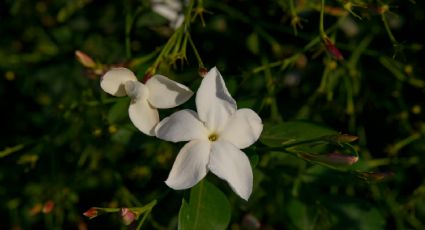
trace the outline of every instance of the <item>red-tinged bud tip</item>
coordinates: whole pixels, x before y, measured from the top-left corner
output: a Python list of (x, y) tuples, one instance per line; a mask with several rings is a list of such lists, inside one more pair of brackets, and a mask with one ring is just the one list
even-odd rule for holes
[(339, 50), (329, 38), (326, 37), (323, 39), (326, 47), (326, 49), (330, 55), (334, 58), (338, 60), (342, 60), (344, 59), (342, 54)]
[(355, 141), (359, 138), (358, 137), (350, 134), (339, 134), (335, 135), (332, 135), (328, 136), (327, 140), (338, 143), (350, 143)]
[(392, 172), (357, 172), (360, 178), (369, 182), (380, 182), (385, 180), (393, 176), (395, 174)]
[(100, 213), (99, 214), (99, 209), (94, 207), (91, 208), (87, 210), (87, 211), (82, 214), (90, 219), (97, 217)]
[(153, 77), (156, 72), (156, 69), (151, 67), (150, 69), (149, 67), (147, 71), (146, 71), (142, 80), (142, 83), (146, 83), (149, 79)]
[(55, 205), (53, 201), (50, 200), (46, 202), (43, 207), (43, 213), (47, 214), (51, 212), (53, 209)]
[(261, 228), (261, 224), (257, 217), (251, 214), (246, 214), (243, 218), (242, 222), (242, 226), (248, 229), (259, 229)]
[(123, 208), (122, 207), (121, 212), (122, 219), (125, 225), (130, 225), (137, 217), (136, 213), (135, 213), (129, 209), (127, 208)]
[(147, 74), (146, 72), (143, 78), (142, 83), (146, 84), (145, 83), (151, 78), (152, 78), (153, 74), (151, 72), (147, 72)]
[(338, 152), (331, 152), (333, 153), (322, 154), (318, 154), (302, 153), (298, 154), (303, 158), (309, 160), (327, 164), (327, 165), (336, 166), (349, 166), (357, 162), (358, 160), (358, 156), (353, 156), (342, 154)]
[(200, 67), (198, 70), (199, 75), (203, 78), (204, 76), (205, 78), (205, 76), (208, 72), (208, 70), (204, 67)]
[(76, 53), (75, 54), (77, 59), (84, 67), (89, 68), (95, 68), (96, 66), (96, 64), (91, 57), (84, 53), (84, 52), (78, 50), (74, 52)]

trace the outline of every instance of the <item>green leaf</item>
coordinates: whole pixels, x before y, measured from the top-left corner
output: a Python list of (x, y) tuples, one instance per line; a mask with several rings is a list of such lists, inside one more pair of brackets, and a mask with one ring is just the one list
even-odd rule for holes
[(183, 199), (179, 214), (178, 229), (185, 230), (195, 230), (199, 229), (208, 230), (216, 230), (227, 229), (231, 217), (230, 206), (226, 196), (216, 187), (204, 179), (197, 185), (191, 189), (189, 201), (185, 198)]
[(294, 142), (298, 142), (313, 139), (322, 137), (327, 135), (338, 134), (335, 130), (316, 124), (307, 122), (299, 121), (292, 121), (278, 124), (266, 123), (264, 126), (263, 132), (259, 140), (264, 144), (271, 147), (276, 147)]
[(109, 111), (108, 116), (108, 121), (112, 124), (118, 123), (121, 121), (126, 121), (124, 120), (128, 119), (128, 109), (130, 100), (124, 99), (123, 100), (119, 100), (113, 105)]
[(296, 229), (303, 229), (307, 230), (310, 229), (314, 229), (315, 223), (314, 225), (315, 213), (317, 210), (313, 209), (315, 208), (309, 207), (297, 199), (290, 199), (288, 203), (287, 204), (287, 212), (290, 219), (293, 224), (295, 225)]
[(364, 200), (352, 198), (337, 196), (326, 197), (323, 201), (328, 207), (332, 214), (331, 221), (335, 229), (345, 229), (362, 230), (366, 230), (385, 229), (385, 225), (386, 221), (380, 211), (375, 207)]

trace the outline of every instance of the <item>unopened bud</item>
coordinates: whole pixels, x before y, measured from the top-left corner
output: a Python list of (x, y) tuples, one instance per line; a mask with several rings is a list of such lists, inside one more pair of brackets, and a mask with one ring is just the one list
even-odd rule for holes
[(330, 55), (334, 58), (338, 60), (342, 60), (344, 59), (343, 56), (339, 50), (330, 39), (327, 36), (323, 38), (323, 40), (325, 44), (326, 49)]
[(90, 219), (92, 219), (96, 217), (100, 214), (100, 209), (95, 207), (93, 207), (87, 210), (87, 211), (82, 214)]
[(243, 219), (242, 222), (242, 226), (247, 229), (252, 229), (252, 230), (256, 229), (260, 229), (261, 228), (261, 224), (257, 217), (251, 214), (246, 214)]
[(327, 140), (331, 142), (340, 143), (338, 144), (345, 143), (350, 143), (355, 141), (359, 138), (358, 137), (353, 135), (347, 134), (338, 134), (336, 135), (331, 135), (326, 137), (326, 141)]
[(321, 154), (300, 153), (298, 154), (303, 158), (307, 160), (323, 163), (329, 165), (338, 167), (339, 166), (349, 166), (357, 162), (358, 160), (358, 156), (355, 156), (342, 154), (338, 152), (331, 152), (333, 153)]
[(121, 213), (122, 219), (125, 225), (130, 225), (137, 217), (136, 213), (135, 213), (129, 209), (127, 208), (121, 208)]
[(47, 214), (51, 212), (53, 209), (55, 205), (53, 201), (50, 200), (46, 202), (43, 207), (43, 213)]
[(357, 171), (358, 175), (360, 178), (369, 182), (381, 182), (388, 179), (394, 175), (394, 173), (392, 172), (361, 172)]
[(84, 67), (89, 68), (95, 68), (96, 66), (96, 64), (91, 57), (84, 53), (84, 52), (78, 50), (74, 52), (76, 53), (75, 54), (77, 59)]
[(36, 203), (30, 210), (29, 212), (31, 216), (33, 216), (40, 213), (41, 212), (43, 207), (41, 203)]
[(205, 77), (205, 76), (208, 72), (208, 70), (204, 67), (199, 67), (198, 72), (199, 74), (202, 78)]

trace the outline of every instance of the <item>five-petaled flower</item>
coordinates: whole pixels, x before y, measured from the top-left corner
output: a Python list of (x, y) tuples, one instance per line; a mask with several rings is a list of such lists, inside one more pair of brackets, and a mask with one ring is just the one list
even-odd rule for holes
[(205, 177), (208, 171), (227, 181), (233, 190), (242, 198), (247, 201), (252, 191), (253, 181), (252, 169), (248, 157), (239, 149), (244, 149), (256, 142), (262, 131), (263, 125), (260, 117), (251, 109), (237, 109), (236, 103), (229, 93), (223, 79), (218, 70), (214, 67), (205, 75), (197, 92), (196, 97), (197, 112), (188, 109), (179, 111), (164, 119), (157, 125), (155, 130), (158, 138), (174, 142), (189, 141), (179, 152), (169, 175), (165, 183), (170, 187), (177, 190), (186, 189), (192, 187)]
[(102, 78), (101, 83), (101, 88), (106, 92), (115, 96), (123, 96), (128, 95), (131, 99), (131, 103), (129, 107), (129, 116), (133, 124), (142, 132), (148, 135), (155, 136), (155, 127), (159, 121), (158, 108), (162, 109), (175, 107), (187, 101), (193, 94), (191, 90), (185, 86), (174, 81), (162, 75), (155, 75), (148, 79), (145, 84), (139, 82), (133, 72), (125, 68), (113, 68), (106, 73)]

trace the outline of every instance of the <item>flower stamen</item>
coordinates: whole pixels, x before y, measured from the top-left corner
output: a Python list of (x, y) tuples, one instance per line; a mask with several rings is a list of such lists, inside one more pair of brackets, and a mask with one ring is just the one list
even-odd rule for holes
[(218, 135), (214, 133), (210, 135), (209, 135), (208, 139), (213, 142), (217, 140), (218, 139)]

